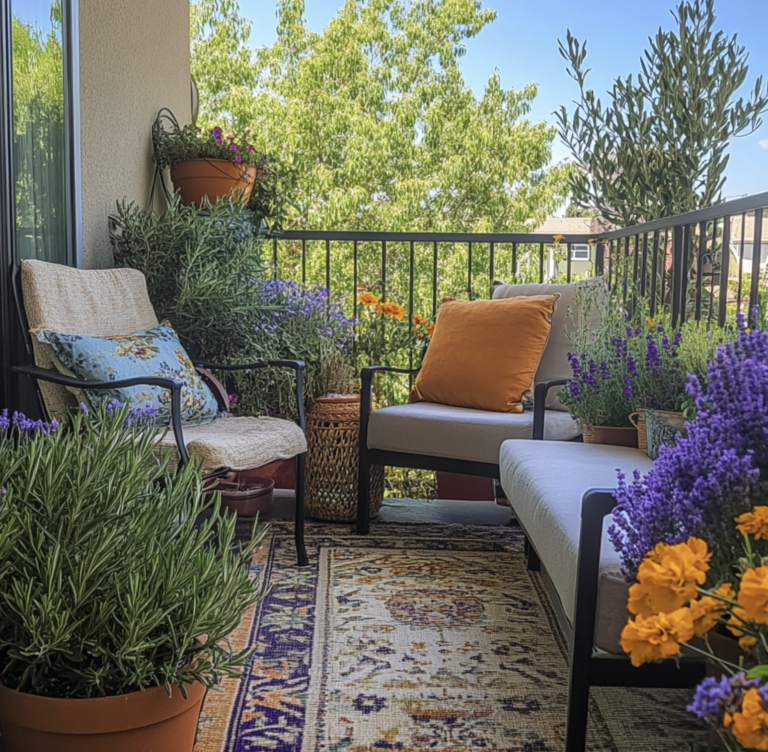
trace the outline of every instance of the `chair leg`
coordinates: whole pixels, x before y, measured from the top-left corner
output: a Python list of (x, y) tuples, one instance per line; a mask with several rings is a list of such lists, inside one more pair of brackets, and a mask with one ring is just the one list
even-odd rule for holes
[(578, 666), (579, 662), (572, 660), (570, 673), (565, 752), (585, 752), (589, 709), (590, 686), (588, 666)]
[(370, 464), (362, 451), (359, 459), (358, 490), (357, 525), (356, 531), (358, 535), (367, 535), (369, 531), (370, 507), (370, 485), (371, 481)]
[(295, 516), (295, 542), (298, 560), (298, 566), (303, 567), (309, 565), (304, 538), (304, 507), (305, 485), (305, 470), (306, 454), (301, 454), (296, 457), (296, 493)]
[(541, 567), (541, 561), (533, 546), (532, 546), (526, 537), (525, 542), (526, 566), (528, 571), (540, 571)]

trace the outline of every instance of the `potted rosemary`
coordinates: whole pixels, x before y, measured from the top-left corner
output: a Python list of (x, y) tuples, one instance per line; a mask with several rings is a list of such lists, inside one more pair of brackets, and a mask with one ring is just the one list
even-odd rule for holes
[(261, 536), (254, 533), (247, 544), (235, 544), (235, 518), (216, 514), (200, 525), (196, 519), (206, 505), (196, 469), (190, 466), (171, 477), (153, 452), (158, 436), (149, 418), (118, 404), (89, 413), (86, 408), (60, 425), (0, 415), (0, 725), (5, 752), (95, 752), (108, 749), (112, 752), (191, 752), (204, 693), (227, 676), (237, 675), (249, 652), (230, 653), (225, 639), (260, 595), (248, 572), (253, 552)]

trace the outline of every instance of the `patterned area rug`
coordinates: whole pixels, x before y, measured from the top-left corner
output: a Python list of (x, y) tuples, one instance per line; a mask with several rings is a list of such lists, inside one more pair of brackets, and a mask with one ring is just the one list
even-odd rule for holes
[[(228, 681), (219, 692), (209, 693), (202, 713), (195, 752), (405, 752), (483, 750), (518, 752), (555, 752), (564, 748), (567, 693), (566, 647), (539, 575), (525, 570), (522, 536), (514, 528), (377, 524), (366, 538), (353, 535), (349, 527), (309, 523), (307, 540), (311, 566), (303, 570), (296, 568), (291, 525), (275, 522), (269, 541), (256, 553), (253, 566), (270, 593), (245, 619), (233, 638), (234, 647), (254, 645), (256, 654), (243, 679)], [(593, 752), (681, 751), (706, 741), (706, 733), (684, 709), (689, 692), (614, 690), (593, 690), (588, 748)]]

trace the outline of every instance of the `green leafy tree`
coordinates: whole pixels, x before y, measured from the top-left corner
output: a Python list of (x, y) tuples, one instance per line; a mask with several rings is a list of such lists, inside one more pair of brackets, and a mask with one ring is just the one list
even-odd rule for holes
[(711, 205), (721, 199), (731, 138), (752, 134), (762, 123), (760, 115), (768, 109), (768, 88), (759, 76), (749, 97), (736, 99), (736, 91), (744, 84), (748, 71), (746, 49), (715, 26), (714, 0), (683, 1), (672, 14), (678, 28), (669, 32), (659, 29), (640, 61), (641, 70), (636, 77), (616, 78), (605, 103), (585, 84), (589, 70), (585, 67), (586, 41), (582, 44), (568, 30), (566, 44), (560, 43), (560, 53), (569, 65), (568, 73), (579, 86), (579, 98), (571, 114), (564, 105), (558, 112), (559, 134), (571, 151), (577, 168), (569, 175), (575, 203), (585, 207), (596, 207), (605, 219), (626, 226)]

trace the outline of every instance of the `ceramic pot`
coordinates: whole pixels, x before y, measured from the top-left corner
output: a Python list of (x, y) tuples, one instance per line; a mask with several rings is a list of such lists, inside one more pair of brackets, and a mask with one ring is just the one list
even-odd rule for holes
[(179, 162), (170, 168), (171, 178), (175, 189), (179, 191), (183, 204), (200, 207), (203, 199), (206, 195), (211, 203), (216, 203), (220, 198), (225, 197), (233, 190), (240, 193), (243, 204), (248, 202), (253, 188), (257, 172), (255, 165), (245, 165), (218, 159), (195, 159)]
[(637, 429), (633, 427), (592, 426), (590, 429), (583, 432), (583, 438), (585, 443), (589, 443), (620, 446), (634, 448), (638, 448), (638, 440)]
[(232, 472), (218, 480), (210, 486), (211, 490), (220, 492), (222, 508), (235, 513), (240, 517), (254, 517), (260, 514), (269, 512), (273, 509), (275, 481), (269, 478), (236, 472)]
[(174, 687), (171, 699), (162, 686), (114, 697), (87, 699), (65, 699), (42, 697), (12, 690), (0, 685), (0, 725), (5, 752), (127, 752), (192, 752), (196, 734), (198, 717), (205, 694), (204, 686), (197, 683), (186, 686), (187, 700), (183, 698), (179, 687)]
[(686, 436), (685, 419), (682, 413), (657, 410), (645, 409), (645, 425), (647, 440), (647, 452), (650, 458), (656, 460), (659, 448), (663, 445), (671, 446), (676, 443), (678, 435)]

